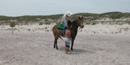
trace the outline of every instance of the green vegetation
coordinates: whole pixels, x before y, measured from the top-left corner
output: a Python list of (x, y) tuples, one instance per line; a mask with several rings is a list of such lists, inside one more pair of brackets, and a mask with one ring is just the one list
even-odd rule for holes
[[(122, 25), (122, 24), (126, 23), (130, 24), (130, 13), (115, 12), (108, 12), (106, 13), (99, 14), (93, 13), (78, 13), (71, 16), (71, 19), (74, 20), (78, 18), (78, 16), (83, 16), (84, 18), (84, 23), (88, 25), (91, 24), (91, 25), (95, 25), (99, 23), (106, 24), (108, 23), (113, 24), (118, 24)], [(40, 25), (46, 24), (48, 25), (52, 23), (57, 23), (61, 22), (61, 17), (64, 15), (62, 14), (59, 14), (55, 15), (51, 15), (41, 16), (43, 15), (35, 16), (26, 16), (28, 15), (24, 16), (12, 17), (4, 16), (0, 16), (0, 25), (7, 25), (11, 22), (15, 22), (17, 26), (18, 25), (25, 25), (38, 23)]]

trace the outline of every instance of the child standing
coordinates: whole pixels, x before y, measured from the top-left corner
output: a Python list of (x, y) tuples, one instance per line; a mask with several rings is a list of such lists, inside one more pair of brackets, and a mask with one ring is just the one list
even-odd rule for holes
[(70, 41), (72, 40), (71, 35), (71, 27), (68, 27), (68, 29), (66, 29), (65, 34), (65, 40), (64, 38), (65, 42), (65, 53), (68, 54), (68, 52), (70, 45)]

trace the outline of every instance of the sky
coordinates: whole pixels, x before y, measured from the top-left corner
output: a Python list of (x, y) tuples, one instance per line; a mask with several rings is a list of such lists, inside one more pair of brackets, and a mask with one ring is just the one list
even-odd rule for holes
[(100, 13), (111, 12), (115, 11), (124, 12), (130, 12), (130, 0), (0, 0), (0, 15), (9, 16), (15, 16), (32, 15), (48, 15), (59, 14), (63, 14), (67, 12), (68, 11), (69, 11), (74, 14), (77, 13)]

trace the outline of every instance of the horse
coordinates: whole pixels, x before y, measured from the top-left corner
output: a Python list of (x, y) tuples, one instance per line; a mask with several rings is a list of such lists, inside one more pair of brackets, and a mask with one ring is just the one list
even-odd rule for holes
[[(83, 17), (78, 17), (77, 19), (72, 22), (71, 35), (72, 40), (71, 45), (71, 50), (73, 50), (74, 41), (76, 37), (78, 31), (78, 27), (83, 28), (84, 27), (83, 22)], [(54, 39), (55, 37), (54, 42), (54, 49), (55, 47), (58, 51), (57, 41), (59, 37), (60, 38), (63, 40), (61, 37), (61, 36), (64, 37), (63, 30), (57, 28), (58, 24), (56, 24), (55, 26), (54, 24), (52, 31), (53, 31)]]

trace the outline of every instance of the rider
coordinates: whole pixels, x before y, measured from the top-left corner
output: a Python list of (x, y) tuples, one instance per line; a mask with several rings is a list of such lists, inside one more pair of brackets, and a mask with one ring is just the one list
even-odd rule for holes
[(65, 34), (65, 28), (68, 28), (68, 21), (70, 21), (70, 17), (72, 13), (71, 14), (68, 10), (68, 12), (64, 14), (62, 19), (63, 27), (63, 34)]

